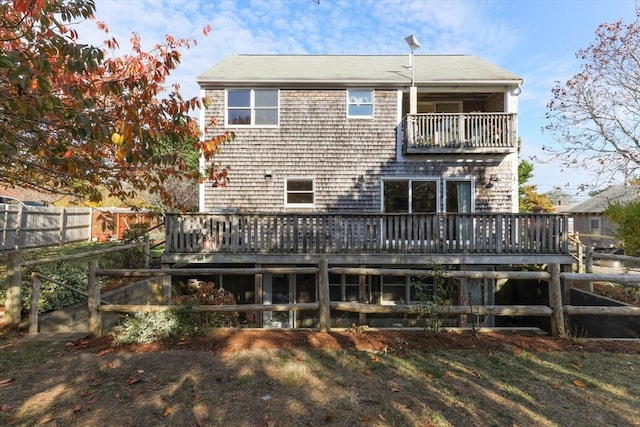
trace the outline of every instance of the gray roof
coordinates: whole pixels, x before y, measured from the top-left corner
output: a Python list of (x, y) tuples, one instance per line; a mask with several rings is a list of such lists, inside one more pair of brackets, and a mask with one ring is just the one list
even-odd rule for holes
[[(330, 84), (365, 84), (403, 87), (410, 84), (411, 72), (408, 55), (233, 55), (227, 57), (197, 77), (197, 82), (206, 87), (251, 84)], [(462, 85), (493, 84), (508, 86), (517, 86), (522, 84), (522, 78), (481, 58), (471, 55), (414, 55), (415, 86), (458, 84)]]
[(575, 213), (603, 213), (610, 204), (625, 204), (640, 199), (640, 188), (635, 186), (628, 186), (616, 185), (608, 188), (595, 196), (568, 209), (564, 212)]

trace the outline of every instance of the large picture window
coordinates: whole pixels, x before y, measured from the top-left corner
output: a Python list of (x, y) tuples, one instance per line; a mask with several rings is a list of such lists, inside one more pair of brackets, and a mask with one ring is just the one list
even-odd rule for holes
[(347, 91), (348, 117), (353, 118), (373, 118), (373, 90), (365, 90), (359, 89), (357, 90), (351, 89)]
[(383, 181), (383, 213), (428, 213), (437, 212), (437, 204), (438, 184), (436, 180), (420, 180), (405, 179), (401, 180), (387, 180)]
[(232, 90), (227, 90), (227, 103), (226, 126), (278, 126), (279, 104), (279, 91), (276, 89), (234, 89)]
[(285, 207), (314, 207), (314, 195), (315, 191), (314, 180), (309, 178), (288, 178), (285, 182)]

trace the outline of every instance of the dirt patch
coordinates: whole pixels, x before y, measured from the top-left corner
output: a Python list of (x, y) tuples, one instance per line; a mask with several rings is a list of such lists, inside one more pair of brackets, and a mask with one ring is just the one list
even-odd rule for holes
[(223, 356), (246, 350), (271, 350), (314, 349), (371, 351), (385, 353), (400, 353), (406, 351), (414, 351), (425, 353), (442, 350), (477, 350), (485, 352), (512, 351), (542, 352), (557, 351), (599, 352), (601, 351), (640, 354), (640, 340), (591, 340), (559, 339), (534, 333), (512, 332), (482, 332), (475, 335), (468, 331), (456, 332), (429, 332), (420, 330), (402, 331), (397, 330), (335, 331), (324, 333), (308, 330), (237, 329), (229, 328), (215, 330), (207, 337), (191, 337), (148, 344), (138, 344), (123, 346), (115, 346), (111, 335), (92, 340), (86, 339), (78, 341), (74, 345), (78, 348), (93, 352), (100, 352), (106, 350), (124, 352), (148, 352), (174, 350), (179, 351), (208, 351)]

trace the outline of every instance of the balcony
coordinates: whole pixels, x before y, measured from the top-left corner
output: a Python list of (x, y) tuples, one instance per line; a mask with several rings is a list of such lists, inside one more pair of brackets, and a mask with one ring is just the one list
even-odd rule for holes
[(533, 255), (568, 255), (568, 218), (563, 215), (545, 214), (479, 213), (469, 214), (335, 214), (303, 213), (295, 214), (260, 214), (168, 214), (165, 219), (166, 241), (165, 254), (188, 254), (201, 253), (228, 254), (355, 254), (359, 255), (378, 254), (422, 254)]
[(403, 154), (456, 154), (460, 153), (479, 154), (507, 154), (517, 151), (516, 114), (512, 113), (467, 113), (463, 114), (441, 113), (406, 115), (403, 121)]

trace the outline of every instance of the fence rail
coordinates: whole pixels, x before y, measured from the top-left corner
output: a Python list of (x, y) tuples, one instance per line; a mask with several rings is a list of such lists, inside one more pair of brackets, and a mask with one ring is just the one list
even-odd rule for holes
[(198, 253), (205, 252), (228, 253), (294, 253), (337, 254), (348, 253), (371, 254), (453, 254), (466, 253), (489, 254), (568, 254), (568, 219), (565, 215), (543, 214), (480, 213), (464, 214), (266, 214), (168, 214), (165, 220), (166, 242), (165, 253)]
[[(5, 309), (5, 320), (8, 325), (15, 325), (19, 324), (21, 319), (22, 299), (21, 293), (22, 279), (22, 268), (28, 266), (35, 266), (54, 262), (74, 260), (96, 256), (107, 253), (126, 250), (138, 247), (143, 247), (145, 258), (145, 266), (148, 267), (150, 257), (149, 247), (150, 247), (148, 238), (143, 242), (130, 244), (77, 254), (26, 261), (22, 260), (22, 251), (18, 250), (9, 252), (6, 263), (7, 279), (6, 278)], [(38, 301), (41, 281), (43, 280), (58, 284), (60, 286), (66, 287), (67, 285), (57, 282), (53, 279), (38, 273), (33, 273), (31, 280), (32, 282), (31, 323), (30, 329), (37, 328), (38, 318)], [(73, 289), (73, 291), (82, 295), (86, 295), (80, 291)]]
[(0, 204), (0, 251), (35, 248), (86, 240), (91, 239), (91, 208), (61, 208)]
[[(205, 312), (254, 312), (277, 311), (317, 311), (319, 330), (328, 332), (331, 328), (331, 310), (359, 313), (395, 313), (416, 314), (420, 312), (420, 307), (415, 305), (401, 304), (393, 306), (337, 301), (331, 301), (329, 287), (329, 274), (342, 271), (340, 267), (330, 268), (326, 258), (321, 258), (317, 267), (285, 267), (288, 272), (305, 272), (314, 271), (318, 277), (318, 301), (310, 303), (276, 304), (248, 304), (216, 306), (197, 306), (194, 311)], [(551, 316), (553, 336), (565, 336), (564, 317), (561, 296), (559, 265), (553, 264), (549, 266), (550, 272), (486, 272), (491, 277), (510, 277), (511, 273), (516, 277), (521, 278), (525, 277), (548, 281), (550, 299), (549, 306), (526, 306), (522, 305), (450, 306), (441, 307), (444, 315), (455, 315), (470, 314), (474, 315), (527, 316)], [(125, 312), (129, 313), (168, 310), (171, 305), (103, 305), (100, 301), (100, 276), (156, 276), (160, 275), (189, 276), (196, 274), (213, 274), (221, 269), (182, 269), (142, 270), (133, 275), (124, 270), (100, 270), (96, 261), (91, 261), (89, 269), (88, 295), (89, 331), (94, 337), (102, 334), (101, 312)], [(426, 276), (443, 274), (432, 270), (388, 269), (361, 268), (359, 274), (380, 274)], [(462, 278), (467, 277), (474, 278), (484, 272), (466, 271), (450, 272), (450, 277)], [(259, 274), (276, 271), (281, 273), (283, 268), (262, 267), (249, 269), (252, 274)], [(241, 269), (230, 269), (225, 274), (248, 274)]]
[[(153, 305), (105, 304), (100, 298), (100, 276), (121, 277), (193, 276), (219, 274), (237, 275), (273, 273), (278, 274), (312, 273), (317, 274), (317, 301), (305, 303), (277, 304), (241, 304), (218, 306), (198, 306), (193, 309), (198, 312), (261, 312), (314, 311), (318, 313), (318, 329), (328, 332), (331, 328), (331, 311), (339, 311), (356, 313), (395, 314), (421, 314), (421, 306), (414, 304), (385, 305), (331, 300), (329, 288), (329, 274), (385, 275), (418, 277), (437, 276), (459, 279), (533, 279), (547, 282), (549, 297), (548, 305), (442, 305), (439, 310), (440, 314), (446, 316), (470, 315), (550, 317), (552, 336), (566, 337), (566, 319), (573, 315), (628, 316), (640, 316), (640, 307), (592, 306), (576, 306), (563, 302), (561, 281), (604, 279), (637, 287), (639, 278), (628, 275), (601, 275), (561, 272), (559, 264), (548, 264), (548, 271), (440, 271), (417, 269), (401, 269), (354, 267), (329, 267), (327, 259), (322, 257), (316, 267), (294, 267), (222, 268), (134, 269), (99, 269), (96, 261), (90, 261), (87, 295), (87, 302), (89, 317), (89, 332), (96, 336), (102, 334), (101, 312), (131, 313), (170, 310), (171, 305)], [(52, 280), (34, 273), (34, 295), (38, 292), (40, 279)], [(31, 308), (37, 320), (37, 297)], [(30, 331), (37, 331), (37, 321), (31, 324)], [(170, 300), (170, 287), (163, 290), (169, 294), (164, 300)]]

